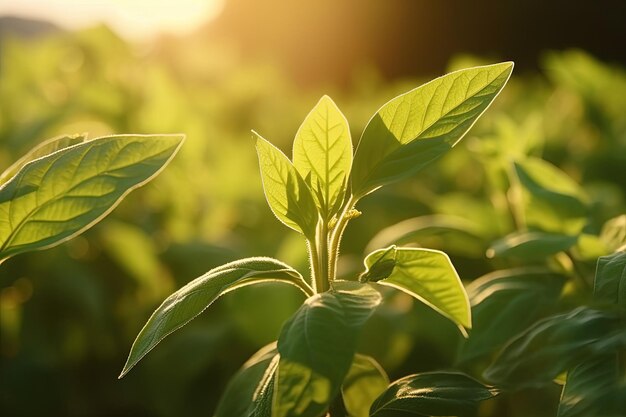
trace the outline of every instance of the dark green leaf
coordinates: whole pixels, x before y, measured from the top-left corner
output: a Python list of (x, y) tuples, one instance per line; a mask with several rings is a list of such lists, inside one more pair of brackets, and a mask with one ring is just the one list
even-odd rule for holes
[(341, 389), (345, 407), (348, 412), (349, 417), (368, 417), (370, 408), (375, 399), (384, 392), (389, 384), (389, 380), (386, 374), (379, 364), (373, 358), (364, 355), (356, 354), (349, 371), (343, 382)]
[(463, 415), (472, 413), (481, 401), (491, 399), (497, 395), (497, 391), (462, 373), (452, 372), (427, 372), (408, 376), (392, 383), (389, 387), (373, 404), (370, 411), (372, 417), (430, 416), (442, 416)]
[(616, 304), (626, 309), (626, 252), (617, 252), (611, 255), (601, 257), (598, 259), (596, 273), (594, 288), (594, 297), (600, 300)]
[(128, 358), (120, 377), (121, 378), (164, 338), (187, 323), (198, 315), (223, 294), (244, 286), (264, 282), (283, 282), (294, 285), (308, 295), (312, 294), (312, 290), (297, 271), (282, 262), (269, 258), (258, 257), (244, 259), (229, 263), (214, 269), (202, 276), (190, 282), (167, 298), (151, 316), (135, 340)]
[(317, 417), (323, 414), (331, 402), (339, 393), (341, 385), (349, 370), (352, 363), (360, 330), (381, 301), (381, 295), (369, 285), (352, 282), (339, 282), (334, 283), (334, 289), (328, 292), (317, 294), (306, 300), (304, 304), (283, 327), (278, 342), (280, 358), (275, 389), (272, 416), (277, 417), (295, 416), (304, 417)]
[(471, 328), (471, 313), (468, 298), (462, 283), (448, 256), (442, 252), (434, 250), (417, 248), (399, 248), (392, 246), (388, 248), (375, 251), (368, 255), (365, 260), (366, 271), (360, 276), (362, 281), (374, 281), (380, 284), (398, 289), (416, 298), (451, 320), (466, 334), (464, 328)]
[(215, 413), (213, 417), (246, 417), (254, 415), (254, 410), (264, 408), (259, 402), (266, 400), (271, 405), (271, 398), (267, 399), (262, 392), (272, 377), (278, 362), (278, 353), (276, 349), (276, 342), (266, 346), (260, 350), (248, 360), (229, 382), (224, 393), (221, 398)]
[(303, 234), (310, 240), (315, 240), (315, 230), (318, 218), (317, 208), (311, 191), (292, 163), (281, 151), (255, 132), (252, 133), (257, 137), (256, 146), (260, 167), (264, 191), (268, 203), (272, 211), (279, 220), (289, 227)]
[(489, 258), (500, 257), (512, 257), (527, 260), (534, 260), (545, 259), (546, 257), (571, 248), (577, 241), (577, 236), (572, 236), (560, 234), (540, 232), (514, 232), (493, 243), (486, 253)]
[(100, 138), (70, 146), (26, 163), (14, 176), (0, 187), (0, 261), (19, 253), (52, 247), (79, 234), (96, 223), (109, 213), (130, 191), (144, 184), (157, 175), (176, 153), (182, 144), (184, 136), (178, 135), (144, 136), (138, 135), (120, 135)]
[(482, 356), (493, 353), (511, 338), (525, 329), (539, 318), (541, 314), (551, 307), (559, 297), (565, 278), (543, 269), (521, 268), (518, 269), (498, 271), (487, 275), (472, 282), (467, 288), (472, 308), (473, 328), (470, 336), (460, 347), (459, 362), (468, 362)]
[(381, 107), (369, 122), (364, 131), (356, 151), (351, 178), (353, 195), (358, 198), (367, 194), (382, 186), (413, 175), (425, 166), (442, 155), (459, 141), (487, 108), (506, 83), (513, 69), (512, 61), (498, 64), (461, 70), (445, 75), (393, 99)]
[(626, 382), (619, 382), (619, 364), (617, 355), (613, 353), (586, 360), (568, 372), (566, 382), (560, 400), (557, 417), (615, 417), (622, 416), (626, 406)]
[(571, 312), (549, 317), (538, 322), (512, 340), (504, 347), (495, 361), (485, 372), (485, 377), (497, 385), (522, 387), (539, 386), (550, 383), (554, 378), (562, 372), (573, 367), (591, 355), (601, 354), (611, 352), (621, 346), (626, 346), (626, 331), (618, 316), (612, 313), (581, 307)]

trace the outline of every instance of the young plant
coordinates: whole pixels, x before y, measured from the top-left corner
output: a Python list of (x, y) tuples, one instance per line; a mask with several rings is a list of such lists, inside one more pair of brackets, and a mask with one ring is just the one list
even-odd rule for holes
[(54, 137), (34, 148), (0, 175), (0, 263), (12, 256), (25, 252), (53, 247), (85, 231), (106, 216), (129, 192), (153, 179), (172, 159), (184, 141), (184, 135), (123, 135), (103, 137), (90, 140), (84, 135)]
[(329, 97), (323, 97), (305, 119), (294, 140), (292, 160), (258, 134), (254, 133), (265, 195), (272, 211), (280, 221), (306, 238), (312, 275), (307, 281), (300, 272), (277, 260), (263, 257), (243, 259), (215, 268), (176, 291), (155, 311), (137, 337), (122, 372), (121, 378), (164, 338), (190, 321), (222, 295), (243, 286), (266, 282), (283, 282), (298, 287), (307, 297), (300, 309), (284, 324), (277, 342), (263, 348), (248, 361), (230, 383), (216, 412), (216, 416), (311, 416), (347, 414), (351, 416), (446, 415), (465, 413), (480, 401), (495, 396), (495, 391), (461, 372), (436, 372), (408, 376), (389, 385), (386, 374), (373, 358), (356, 353), (358, 334), (382, 300), (377, 286), (394, 287), (420, 300), (454, 322), (464, 334), (471, 326), (470, 306), (464, 288), (447, 254), (434, 250), (392, 246), (374, 251), (365, 258), (365, 272), (349, 281), (337, 280), (337, 263), (342, 235), (349, 221), (362, 213), (355, 208), (360, 199), (381, 187), (413, 175), (456, 145), (496, 97), (508, 80), (514, 64), (509, 62), (462, 70), (443, 76), (393, 99), (379, 109), (366, 126), (353, 157), (351, 136), (347, 120)]

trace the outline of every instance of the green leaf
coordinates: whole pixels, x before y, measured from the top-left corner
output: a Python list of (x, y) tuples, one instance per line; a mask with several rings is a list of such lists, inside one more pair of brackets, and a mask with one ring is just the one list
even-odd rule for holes
[(86, 135), (63, 135), (45, 141), (33, 148), (25, 155), (13, 164), (0, 175), (0, 185), (12, 177), (27, 163), (41, 157), (46, 156), (61, 149), (86, 141), (87, 139)]
[(130, 191), (147, 182), (159, 173), (175, 154), (182, 144), (185, 136), (179, 135), (145, 136), (136, 135), (123, 135), (100, 138), (70, 146), (26, 163), (12, 178), (0, 187), (0, 261), (19, 253), (52, 247), (79, 234), (96, 223), (109, 213)]
[(600, 300), (606, 301), (620, 306), (626, 310), (626, 252), (621, 251), (610, 255), (598, 258), (594, 288), (594, 297)]
[(429, 249), (413, 248), (399, 248), (392, 246), (388, 248), (375, 251), (367, 256), (364, 263), (367, 270), (360, 277), (361, 282), (374, 281), (380, 284), (398, 289), (416, 298), (451, 320), (458, 326), (462, 333), (466, 335), (465, 328), (471, 328), (471, 313), (468, 298), (462, 283), (448, 256), (443, 252)]
[(538, 228), (545, 231), (572, 235), (580, 232), (586, 221), (587, 210), (586, 203), (587, 198), (580, 186), (565, 173), (553, 165), (539, 158), (528, 157), (524, 160), (514, 163), (515, 172), (523, 189), (522, 197), (526, 224), (531, 227)]
[(307, 179), (312, 190), (319, 190), (320, 192), (314, 196), (322, 214), (328, 220), (336, 212), (330, 211), (335, 207), (341, 204), (345, 191), (345, 187), (352, 163), (352, 143), (348, 123), (345, 117), (329, 96), (323, 96), (314, 108), (307, 116), (297, 132), (293, 146), (293, 162), (301, 177)]
[(557, 417), (612, 417), (623, 416), (623, 412), (626, 408), (626, 382), (619, 383), (619, 364), (617, 354), (613, 353), (586, 360), (567, 373), (567, 379), (560, 400)]
[(487, 108), (504, 86), (509, 78), (513, 68), (512, 61), (498, 64), (461, 70), (445, 75), (393, 99), (381, 107), (369, 122), (364, 131), (356, 151), (351, 177), (353, 195), (359, 198), (385, 185), (413, 175), (429, 163), (441, 156), (458, 142)]
[(521, 268), (494, 272), (480, 278), (468, 285), (467, 290), (472, 307), (473, 327), (471, 335), (461, 346), (458, 357), (459, 362), (467, 363), (479, 357), (493, 353), (510, 339), (525, 329), (537, 320), (547, 310), (551, 308), (559, 297), (565, 281), (564, 277), (554, 274), (547, 270), (538, 268)]
[(368, 284), (335, 281), (331, 291), (317, 294), (307, 299), (303, 305), (284, 326), (278, 340), (278, 349), (280, 356), (276, 384), (274, 388), (273, 417), (297, 416), (302, 417), (317, 417), (323, 414), (331, 402), (336, 397), (353, 361), (358, 337), (363, 326), (381, 301), (381, 295)]
[(442, 416), (463, 415), (473, 412), (481, 401), (487, 400), (496, 396), (497, 392), (494, 388), (486, 386), (465, 374), (456, 372), (428, 372), (408, 376), (394, 382), (389, 387), (373, 404), (370, 411), (370, 416), (375, 417), (428, 416)]
[(266, 407), (261, 402), (266, 401), (271, 408), (271, 396), (267, 397), (263, 393), (273, 376), (278, 363), (278, 355), (275, 342), (264, 347), (252, 356), (242, 367), (229, 382), (224, 393), (221, 398), (213, 417), (235, 417), (255, 415), (255, 410), (260, 410)]
[(603, 226), (600, 234), (600, 238), (605, 244), (609, 251), (626, 250), (626, 214), (608, 220)]
[(389, 380), (385, 372), (379, 364), (372, 358), (366, 355), (356, 354), (349, 371), (343, 382), (341, 389), (344, 404), (349, 416), (350, 417), (369, 417), (369, 410), (375, 399), (385, 391), (389, 384)]
[(265, 282), (283, 282), (294, 285), (308, 295), (312, 295), (312, 290), (297, 271), (282, 262), (270, 258), (256, 257), (235, 261), (213, 269), (202, 276), (190, 282), (168, 297), (154, 312), (136, 338), (126, 363), (120, 375), (120, 379), (164, 338), (190, 321), (202, 312), (220, 296), (243, 286)]
[(526, 260), (540, 260), (559, 252), (567, 250), (576, 244), (578, 237), (562, 234), (533, 231), (534, 232), (514, 232), (494, 242), (491, 247), (487, 250), (486, 254), (488, 258), (501, 257), (511, 257)]
[(485, 377), (490, 381), (502, 386), (531, 387), (549, 384), (559, 374), (593, 355), (609, 353), (620, 347), (626, 346), (626, 332), (617, 314), (580, 307), (568, 313), (552, 316), (537, 322), (508, 343), (502, 350), (494, 362), (485, 372)]
[(252, 133), (257, 137), (256, 144), (265, 196), (272, 211), (279, 220), (287, 226), (303, 234), (310, 240), (314, 240), (316, 224), (318, 219), (317, 209), (312, 193), (292, 163), (281, 151), (255, 132)]

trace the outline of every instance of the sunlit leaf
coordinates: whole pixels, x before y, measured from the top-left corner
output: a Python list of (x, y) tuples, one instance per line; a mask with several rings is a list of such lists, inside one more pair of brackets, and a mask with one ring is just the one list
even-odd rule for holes
[(304, 234), (308, 239), (313, 240), (318, 216), (314, 198), (310, 190), (291, 162), (281, 151), (259, 135), (253, 132), (257, 139), (256, 146), (266, 199), (272, 211), (279, 220), (289, 227)]
[(317, 104), (304, 120), (297, 133), (293, 144), (293, 164), (303, 178), (310, 182), (311, 189), (319, 192), (314, 194), (318, 206), (327, 219), (334, 214), (331, 210), (343, 196), (345, 187), (352, 163), (352, 144), (348, 122), (334, 102), (327, 96), (323, 96)]
[(136, 338), (126, 363), (120, 377), (122, 377), (165, 337), (186, 324), (202, 312), (220, 296), (235, 289), (248, 285), (264, 282), (283, 282), (294, 285), (308, 295), (312, 293), (311, 289), (298, 272), (282, 262), (269, 258), (258, 257), (238, 260), (213, 269), (202, 276), (190, 282), (167, 298), (155, 311)]
[(544, 269), (534, 268), (521, 268), (494, 272), (478, 279), (468, 285), (467, 290), (472, 308), (473, 326), (471, 336), (462, 343), (458, 357), (460, 362), (468, 362), (477, 358), (494, 352), (511, 338), (531, 325), (547, 310), (551, 307), (559, 297), (565, 278)]
[(586, 197), (580, 186), (565, 173), (548, 162), (538, 158), (529, 157), (514, 164), (515, 171), (523, 190), (523, 203), (525, 220), (528, 226), (538, 228), (545, 231), (568, 234), (578, 234), (585, 224), (587, 211), (586, 202)]
[(513, 69), (512, 61), (498, 64), (461, 70), (445, 75), (393, 99), (379, 109), (366, 126), (356, 151), (351, 178), (352, 182), (352, 193), (357, 197), (363, 196), (382, 186), (413, 175), (429, 163), (442, 155), (459, 141), (491, 103), (505, 85)]
[(304, 304), (283, 327), (278, 342), (280, 357), (274, 396), (272, 417), (298, 416), (303, 417), (316, 417), (321, 416), (339, 392), (341, 385), (351, 366), (355, 352), (358, 336), (363, 326), (382, 299), (380, 294), (369, 285), (352, 282), (336, 281), (331, 291), (317, 294), (306, 300)]
[(534, 231), (532, 232), (514, 232), (493, 243), (486, 253), (488, 258), (499, 257), (510, 257), (531, 260), (544, 259), (549, 256), (568, 249), (577, 243), (577, 236), (573, 236), (561, 234)]
[(491, 399), (497, 395), (497, 391), (462, 373), (454, 372), (428, 372), (408, 376), (394, 382), (389, 387), (373, 404), (370, 411), (371, 417), (439, 416), (465, 415), (473, 412), (481, 401)]
[(485, 372), (485, 377), (491, 382), (504, 386), (529, 387), (550, 384), (553, 378), (562, 372), (575, 366), (583, 360), (591, 356), (609, 353), (620, 347), (626, 347), (626, 332), (618, 316), (612, 313), (581, 307), (570, 312), (546, 318), (537, 322), (508, 343), (502, 350), (494, 362)]
[(429, 249), (413, 248), (400, 248), (393, 246), (375, 251), (368, 255), (365, 260), (366, 271), (359, 278), (363, 282), (371, 281), (398, 289), (416, 298), (451, 320), (466, 334), (464, 328), (471, 329), (471, 313), (468, 298), (462, 283), (448, 256), (443, 252)]
[(369, 417), (369, 410), (374, 400), (386, 390), (389, 384), (389, 380), (385, 372), (377, 362), (373, 358), (364, 355), (356, 354), (349, 371), (343, 382), (341, 389), (344, 404), (349, 416), (350, 417)]
[(604, 224), (599, 238), (606, 244), (608, 251), (626, 250), (626, 214), (624, 214), (611, 219)]
[(65, 135), (56, 137), (43, 142), (32, 149), (25, 155), (0, 174), (0, 185), (12, 177), (27, 163), (41, 157), (46, 156), (61, 149), (77, 144), (81, 143), (87, 140), (86, 135)]
[(613, 254), (598, 258), (594, 288), (594, 297), (601, 300), (616, 304), (626, 309), (626, 252), (621, 251)]
[(134, 135), (120, 135), (100, 138), (68, 147), (25, 164), (15, 176), (0, 187), (0, 260), (23, 252), (51, 247), (75, 236), (93, 225), (111, 211), (128, 192), (152, 179), (170, 160), (182, 144), (184, 136), (180, 135), (148, 136)]
[[(276, 342), (266, 346), (253, 355), (232, 378), (229, 382), (224, 393), (221, 397), (220, 401), (215, 412), (214, 417), (230, 417), (249, 416), (254, 415), (254, 410), (265, 408), (258, 403), (263, 400), (264, 397), (262, 392), (272, 377), (278, 362)], [(271, 396), (266, 401), (271, 405)]]
[(569, 371), (559, 404), (557, 417), (615, 417), (622, 416), (626, 406), (626, 382), (619, 382), (619, 365), (617, 354), (613, 353), (586, 360)]

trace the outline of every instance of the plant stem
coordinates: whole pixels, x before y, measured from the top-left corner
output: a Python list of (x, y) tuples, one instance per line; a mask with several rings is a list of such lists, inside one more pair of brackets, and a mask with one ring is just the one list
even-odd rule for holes
[(322, 217), (318, 225), (316, 241), (317, 239), (318, 249), (317, 251), (319, 264), (318, 265), (318, 274), (316, 278), (316, 286), (319, 292), (323, 292), (329, 289), (329, 249), (328, 244), (329, 240), (328, 225), (328, 221)]
[(337, 267), (341, 238), (350, 218), (348, 214), (357, 202), (357, 199), (352, 194), (346, 203), (330, 236), (329, 243), (329, 278), (332, 282), (336, 279)]
[(309, 254), (309, 261), (311, 269), (311, 284), (314, 290), (314, 293), (320, 293), (319, 278), (319, 257), (316, 243), (309, 240), (307, 240), (307, 246)]

